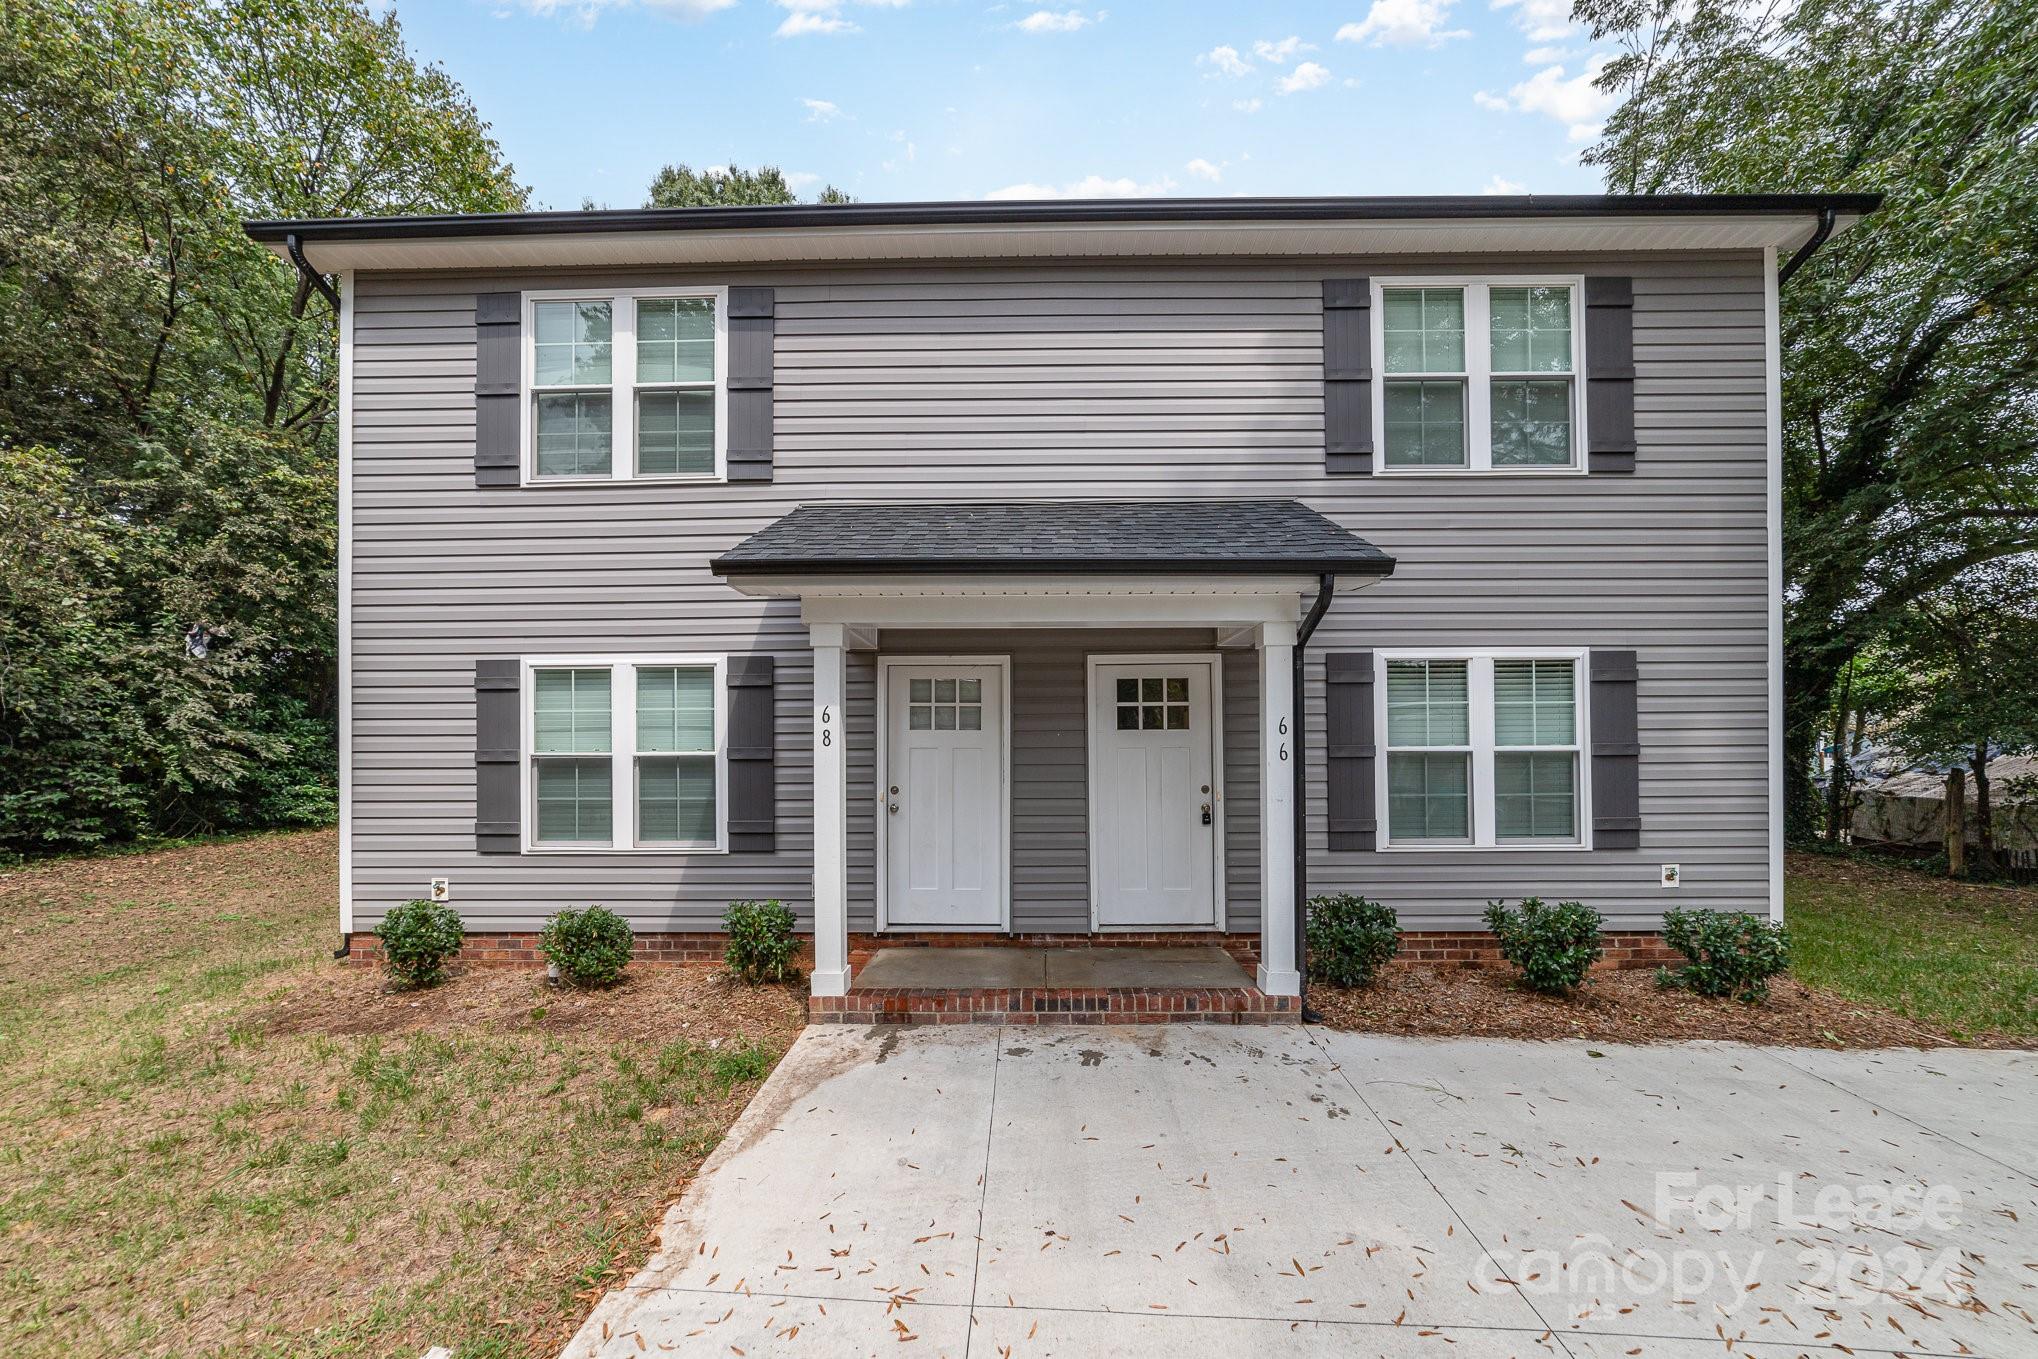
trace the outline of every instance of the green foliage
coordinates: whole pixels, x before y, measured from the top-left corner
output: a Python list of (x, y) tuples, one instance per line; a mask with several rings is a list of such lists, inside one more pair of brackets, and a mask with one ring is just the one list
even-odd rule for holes
[(541, 935), (541, 947), (548, 960), (558, 967), (562, 977), (576, 985), (590, 987), (608, 986), (618, 981), (632, 954), (632, 932), (627, 922), (603, 906), (595, 905), (582, 910), (565, 910), (550, 918)]
[(2038, 746), (2038, 595), (2038, 571), (2022, 561), (1975, 569), (1959, 586), (1939, 590), (1916, 601), (1894, 621), (1882, 650), (1887, 666), (1901, 679), (1887, 697), (1877, 735), (1913, 763), (1967, 763), (1978, 750), (2018, 754)]
[(1522, 971), (1524, 983), (1532, 990), (1546, 994), (1565, 994), (1582, 984), (1601, 951), (1602, 920), (1598, 912), (1574, 900), (1548, 905), (1539, 898), (1526, 898), (1517, 910), (1497, 901), (1490, 903), (1485, 913), (1486, 925), (1495, 934), (1502, 956)]
[(1787, 927), (1749, 913), (1673, 909), (1664, 915), (1664, 941), (1690, 960), (1683, 968), (1659, 970), (1659, 980), (1710, 998), (1731, 996), (1750, 1005), (1767, 999), (1769, 979), (1786, 971), (1791, 957)]
[(730, 904), (722, 918), (728, 937), (724, 959), (730, 970), (751, 984), (783, 981), (795, 974), (794, 963), (798, 950), (793, 911), (776, 899), (768, 901), (741, 901)]
[(1398, 954), (1400, 936), (1398, 921), (1392, 908), (1360, 896), (1342, 894), (1315, 897), (1308, 902), (1307, 925), (1308, 970), (1310, 979), (1341, 987), (1361, 987), (1370, 983), (1378, 969)]
[(382, 944), (387, 969), (401, 984), (417, 987), (430, 987), (444, 979), (445, 964), (460, 950), (465, 933), (459, 916), (451, 907), (424, 899), (415, 899), (391, 909), (375, 932)]
[(1614, 192), (1881, 191), (1886, 205), (1832, 239), (1781, 292), (1784, 398), (1787, 724), (1793, 829), (1801, 833), (1811, 818), (1810, 757), (1839, 672), (1909, 604), (1985, 565), (2038, 548), (2038, 326), (2038, 107), (2038, 13), (2031, 0), (1977, 6), (1961, 0), (1817, 0), (1785, 6), (1745, 0), (1582, 0), (1574, 15), (1622, 51), (1600, 74), (1599, 88), (1623, 98), (1589, 156)]
[[(777, 167), (766, 165), (750, 171), (734, 165), (696, 170), (684, 163), (664, 165), (651, 181), (645, 206), (667, 208), (791, 205), (800, 201)], [(829, 184), (816, 196), (816, 204), (835, 205), (853, 202), (853, 197)]]
[[(128, 840), (331, 819), (335, 776), (336, 333), (327, 305), (289, 266), (244, 236), (242, 218), (517, 208), (525, 198), (465, 95), (446, 74), (409, 56), (393, 13), (375, 19), (358, 0), (19, 0), (0, 11), (0, 98), (10, 130), (0, 141), (0, 536), (0, 851), (48, 853)], [(181, 638), (194, 623), (216, 630), (209, 657), (188, 658)]]

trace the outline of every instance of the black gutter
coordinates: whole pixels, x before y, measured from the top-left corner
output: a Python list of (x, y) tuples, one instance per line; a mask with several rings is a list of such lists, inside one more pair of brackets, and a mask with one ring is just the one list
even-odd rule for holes
[(990, 575), (1032, 574), (1121, 575), (1168, 573), (1194, 575), (1321, 575), (1330, 574), (1381, 576), (1393, 574), (1395, 559), (1382, 555), (1327, 558), (1154, 558), (1131, 555), (1103, 558), (1081, 557), (918, 557), (883, 559), (791, 558), (779, 560), (720, 557), (709, 561), (710, 571), (722, 577), (864, 574), (962, 573)]
[(339, 946), (333, 952), (331, 956), (336, 960), (341, 960), (347, 958), (351, 951), (352, 931), (342, 931)]
[(1300, 625), (1292, 655), (1291, 696), (1295, 759), (1293, 765), (1294, 950), (1298, 975), (1297, 1001), (1301, 1019), (1304, 1024), (1321, 1023), (1324, 1016), (1307, 1005), (1307, 939), (1308, 863), (1307, 848), (1305, 662), (1307, 644), (1328, 608), (1335, 590), (1336, 576), (1327, 572), (1320, 577), (1318, 596)]
[(933, 202), (707, 208), (670, 208), (310, 219), (262, 219), (243, 222), (245, 232), (257, 241), (286, 243), (293, 234), (308, 243), (346, 241), (678, 231), (934, 226), (1127, 224), (1204, 222), (1574, 218), (1623, 215), (1692, 217), (1792, 213), (1866, 214), (1882, 202), (1878, 194), (1777, 194), (1727, 195), (1588, 195), (1190, 198), (1162, 199)]
[(341, 299), (324, 275), (313, 268), (304, 254), (300, 233), (292, 232), (284, 236), (287, 253), (303, 278), (314, 286), (328, 301), (336, 315), (341, 311)]
[(1796, 251), (1779, 272), (1777, 283), (1779, 290), (1790, 278), (1830, 236), (1834, 229), (1837, 215), (1835, 209), (1829, 206), (1820, 210), (1818, 223), (1811, 237)]

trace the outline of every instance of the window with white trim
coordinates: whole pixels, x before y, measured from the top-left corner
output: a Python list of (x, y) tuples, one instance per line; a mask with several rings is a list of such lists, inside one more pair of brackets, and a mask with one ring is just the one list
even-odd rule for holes
[(628, 659), (533, 661), (528, 664), (527, 748), (530, 845), (536, 849), (716, 850), (723, 847), (726, 793), (724, 660), (718, 657), (648, 657)]
[(720, 480), (725, 476), (725, 391), (724, 296), (721, 290), (643, 289), (584, 296), (542, 293), (527, 296), (526, 378), (527, 479), (534, 481), (605, 481), (635, 479)]
[(1378, 426), (1382, 432), (1382, 469), (1389, 472), (1573, 470), (1580, 466), (1578, 287), (1575, 282), (1380, 282), (1374, 347), (1380, 360)]
[(1583, 652), (1383, 654), (1384, 802), (1389, 846), (1581, 845), (1584, 780), (1581, 733), (1585, 730)]

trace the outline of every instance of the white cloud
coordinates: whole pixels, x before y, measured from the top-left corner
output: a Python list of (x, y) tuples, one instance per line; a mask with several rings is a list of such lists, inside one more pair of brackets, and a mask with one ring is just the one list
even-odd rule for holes
[(1186, 164), (1185, 169), (1189, 174), (1202, 178), (1214, 183), (1220, 181), (1222, 176), (1222, 167), (1202, 158), (1194, 158)]
[(1331, 72), (1320, 64), (1310, 61), (1303, 61), (1289, 75), (1278, 81), (1277, 88), (1281, 94), (1291, 94), (1319, 88), (1330, 79)]
[(1529, 80), (1510, 87), (1509, 102), (1514, 111), (1542, 114), (1566, 125), (1568, 138), (1575, 142), (1589, 140), (1598, 135), (1601, 122), (1617, 101), (1616, 97), (1595, 89), (1594, 82), (1609, 59), (1604, 55), (1591, 58), (1577, 75), (1567, 77), (1564, 66), (1556, 65), (1539, 70)]
[(1512, 107), (1505, 98), (1481, 90), (1474, 93), (1472, 97), (1474, 104), (1483, 109), (1494, 112), (1512, 112)]
[(1523, 59), (1525, 63), (1538, 66), (1563, 63), (1580, 54), (1562, 46), (1537, 46), (1530, 49), (1524, 53)]
[(1363, 21), (1341, 25), (1335, 36), (1336, 41), (1369, 42), (1375, 46), (1437, 46), (1446, 41), (1471, 36), (1467, 29), (1447, 29), (1449, 13), (1456, 0), (1375, 0)]
[(831, 101), (811, 98), (804, 98), (800, 101), (808, 111), (808, 122), (828, 122), (843, 116), (839, 106)]
[(1013, 26), (1027, 33), (1040, 34), (1075, 32), (1087, 26), (1093, 21), (1080, 11), (1072, 9), (1064, 12), (1037, 10)]
[(1197, 57), (1198, 64), (1210, 64), (1224, 75), (1236, 78), (1248, 74), (1254, 69), (1251, 64), (1243, 60), (1236, 48), (1229, 45), (1221, 45)]
[(787, 171), (782, 174), (788, 186), (797, 192), (822, 183), (822, 176), (816, 173), (800, 171)]
[(1253, 44), (1254, 53), (1262, 59), (1273, 64), (1284, 64), (1300, 52), (1316, 50), (1314, 44), (1306, 44), (1297, 36), (1292, 35), (1277, 42), (1261, 39)]
[(1158, 196), (1174, 189), (1176, 185), (1172, 178), (1164, 176), (1157, 182), (1142, 183), (1128, 177), (1110, 179), (1094, 174), (1060, 187), (1030, 183), (1009, 185), (986, 194), (986, 199), (997, 200), (1048, 199), (1059, 198), (1117, 198)]
[(1506, 179), (1496, 172), (1480, 192), (1486, 195), (1519, 195), (1527, 192), (1525, 184)]
[[(786, 38), (814, 35), (839, 35), (859, 32), (861, 27), (841, 12), (847, 0), (774, 0), (789, 13), (775, 32), (776, 37)], [(859, 4), (873, 7), (894, 8), (904, 7), (910, 0), (855, 0)], [(700, 3), (700, 0), (676, 0), (680, 4)], [(669, 3), (673, 0), (652, 0), (653, 3)], [(711, 0), (719, 4), (724, 0)]]
[(1259, 98), (1253, 97), (1233, 101), (1232, 108), (1236, 111), (1247, 114), (1259, 113), (1263, 106), (1263, 101)]
[(1569, 38), (1574, 31), (1571, 21), (1572, 0), (1492, 0), (1492, 8), (1497, 11), (1515, 9), (1514, 20), (1517, 26), (1532, 42), (1545, 43)]
[[(566, 16), (585, 26), (591, 25), (604, 11), (626, 8), (636, 4), (649, 11), (682, 20), (697, 20), (734, 6), (738, 0), (520, 0), (522, 8), (539, 17)], [(389, 8), (393, 0), (379, 0), (370, 10), (377, 15)]]

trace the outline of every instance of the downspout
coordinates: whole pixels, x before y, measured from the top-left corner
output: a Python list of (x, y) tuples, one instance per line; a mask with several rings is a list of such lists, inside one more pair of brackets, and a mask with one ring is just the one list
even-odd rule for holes
[(336, 960), (342, 960), (347, 958), (351, 951), (352, 931), (346, 931), (341, 934), (339, 946), (333, 952), (331, 956)]
[(1778, 284), (1779, 290), (1791, 277), (1831, 235), (1836, 223), (1836, 210), (1830, 206), (1820, 210), (1817, 225), (1811, 237), (1796, 251), (1779, 272)]
[(1337, 581), (1334, 574), (1325, 572), (1320, 577), (1317, 597), (1299, 626), (1292, 654), (1291, 707), (1294, 719), (1293, 804), (1294, 951), (1298, 973), (1298, 1005), (1303, 1023), (1321, 1023), (1324, 1016), (1307, 1005), (1307, 942), (1308, 861), (1307, 848), (1305, 670), (1306, 646), (1331, 603)]
[(336, 314), (341, 310), (341, 300), (337, 292), (324, 276), (313, 268), (304, 253), (299, 235), (293, 232), (286, 235), (285, 242), (287, 253), (301, 276), (315, 288), (328, 302)]

